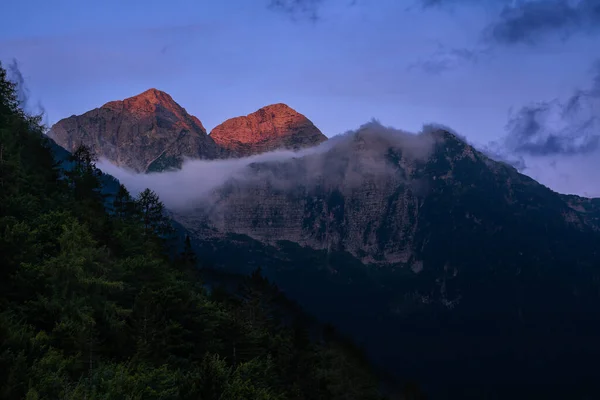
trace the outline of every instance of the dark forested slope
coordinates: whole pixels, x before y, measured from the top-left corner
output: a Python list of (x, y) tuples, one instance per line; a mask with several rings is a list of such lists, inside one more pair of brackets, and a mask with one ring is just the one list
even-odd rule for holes
[(115, 197), (107, 200), (101, 192), (102, 173), (95, 167), (92, 154), (83, 146), (69, 157), (70, 168), (64, 170), (55, 159), (37, 118), (26, 115), (16, 99), (15, 88), (0, 67), (0, 397), (4, 399), (282, 399), (379, 399), (377, 384), (361, 357), (353, 347), (326, 334), (316, 340), (310, 341), (305, 330), (277, 313), (274, 305), (282, 295), (258, 274), (242, 280), (242, 286), (233, 294), (217, 290), (207, 293), (198, 278), (193, 254), (188, 243), (183, 253), (174, 260), (168, 257), (163, 237), (169, 229), (160, 201), (150, 190), (133, 199), (122, 186)]

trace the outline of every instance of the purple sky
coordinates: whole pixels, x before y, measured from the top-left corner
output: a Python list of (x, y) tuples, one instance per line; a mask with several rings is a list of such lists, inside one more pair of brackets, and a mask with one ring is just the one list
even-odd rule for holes
[(127, 0), (82, 1), (78, 0), (19, 0), (6, 9), (0, 27), (0, 59), (5, 66), (17, 58), (34, 102), (42, 102), (50, 123), (73, 114), (80, 114), (114, 99), (123, 99), (153, 87), (169, 92), (177, 102), (199, 118), (208, 130), (229, 117), (244, 115), (270, 103), (284, 102), (308, 116), (328, 137), (355, 128), (374, 117), (386, 125), (417, 132), (424, 123), (437, 122), (451, 127), (477, 145), (489, 147), (503, 156), (525, 164), (524, 172), (559, 191), (600, 196), (600, 63), (600, 0), (409, 0), (283, 0), (269, 8), (269, 0)]

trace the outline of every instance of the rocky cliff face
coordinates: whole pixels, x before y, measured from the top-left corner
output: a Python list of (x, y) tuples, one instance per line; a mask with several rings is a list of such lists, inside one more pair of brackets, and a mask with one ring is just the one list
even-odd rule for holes
[(299, 150), (299, 149), (318, 145), (327, 139), (311, 121), (285, 104), (273, 104), (260, 109), (252, 114), (230, 119), (219, 125), (211, 131), (210, 136), (218, 145), (227, 150), (233, 155), (241, 157), (281, 149)]
[(72, 116), (59, 121), (50, 129), (49, 136), (67, 150), (72, 151), (81, 143), (92, 147), (98, 156), (106, 158), (116, 165), (130, 168), (138, 172), (159, 171), (180, 166), (184, 157), (200, 159), (212, 159), (220, 157), (223, 152), (207, 134), (201, 122), (195, 117), (190, 115), (167, 94), (154, 88), (122, 101), (113, 101), (79, 116)]
[[(252, 164), (244, 175), (231, 180), (205, 200), (207, 205), (199, 208), (201, 216), (180, 211), (180, 219), (190, 227), (200, 221), (222, 232), (242, 233), (270, 244), (283, 239), (314, 248), (348, 252), (365, 263), (406, 266), (419, 273), (430, 251), (434, 252), (435, 232), (464, 229), (471, 235), (503, 235), (509, 222), (523, 232), (548, 229), (549, 224), (582, 231), (595, 229), (598, 219), (581, 200), (568, 201), (507, 165), (493, 161), (453, 135), (442, 131), (427, 132), (417, 136), (396, 132), (371, 124), (354, 133), (331, 140), (328, 147), (307, 155), (287, 160)], [(462, 240), (449, 231), (445, 241), (459, 244)], [(522, 226), (522, 221), (535, 219), (533, 226)], [(506, 240), (518, 247), (515, 240), (507, 236)], [(552, 240), (561, 240), (559, 235)]]
[[(365, 262), (408, 262), (411, 258), (411, 245), (413, 229), (406, 226), (414, 226), (425, 184), (421, 179), (410, 176), (416, 165), (430, 155), (436, 140), (431, 134), (418, 137), (400, 133), (396, 136), (386, 136), (367, 128), (354, 134), (334, 139), (325, 147), (321, 147), (310, 154), (288, 160), (251, 164), (244, 175), (231, 180), (205, 201), (211, 206), (201, 209), (207, 225), (215, 227), (218, 231), (241, 233), (266, 242), (272, 242), (283, 239), (318, 249), (348, 251)], [(400, 159), (389, 161), (390, 149), (406, 146), (408, 150)], [(200, 218), (196, 214), (188, 226), (195, 225)], [(191, 216), (181, 214), (182, 221)]]
[(592, 226), (595, 230), (600, 231), (600, 198), (588, 198), (572, 195), (561, 195), (561, 197), (570, 208), (576, 212), (576, 214), (580, 216), (586, 225)]

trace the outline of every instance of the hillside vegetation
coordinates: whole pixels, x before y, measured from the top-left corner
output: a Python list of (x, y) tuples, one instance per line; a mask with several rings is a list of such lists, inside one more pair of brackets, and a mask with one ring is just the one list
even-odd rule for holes
[(6, 72), (0, 65), (0, 399), (152, 399), (253, 400), (280, 399), (381, 399), (376, 381), (359, 351), (328, 330), (312, 339), (305, 328), (281, 313), (282, 294), (258, 272), (244, 279), (237, 292), (218, 290), (206, 291), (198, 275), (195, 257), (188, 240), (184, 252), (174, 259), (169, 257), (164, 238), (171, 230), (158, 197), (149, 189), (133, 199), (122, 185), (109, 210), (101, 190), (101, 172), (95, 166), (93, 153), (81, 146), (71, 156), (71, 167), (65, 171), (54, 158), (39, 118), (26, 115), (17, 99), (15, 85), (8, 80)]

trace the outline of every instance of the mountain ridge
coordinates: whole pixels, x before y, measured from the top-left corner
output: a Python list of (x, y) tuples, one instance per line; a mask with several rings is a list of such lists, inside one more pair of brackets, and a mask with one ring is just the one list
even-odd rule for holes
[(93, 148), (97, 153), (117, 166), (129, 168), (137, 172), (158, 172), (171, 169), (179, 169), (186, 158), (192, 159), (211, 160), (257, 154), (279, 149), (298, 150), (319, 144), (328, 139), (307, 118), (283, 103), (268, 105), (246, 116), (229, 119), (213, 129), (209, 135), (200, 120), (186, 111), (166, 92), (153, 88), (123, 100), (110, 101), (99, 107), (80, 115), (75, 115), (62, 119), (52, 126), (48, 133), (60, 146), (72, 151), (81, 143)]
[[(427, 132), (415, 137), (404, 134), (395, 137), (371, 131), (385, 127), (370, 125), (343, 139), (337, 138), (329, 140), (330, 149), (284, 161), (258, 162), (251, 164), (244, 175), (229, 181), (214, 193), (206, 202), (211, 205), (205, 216), (206, 224), (217, 227), (217, 231), (246, 234), (256, 239), (269, 242), (283, 238), (318, 249), (334, 247), (347, 250), (364, 261), (387, 263), (391, 260), (408, 264), (411, 253), (404, 248), (411, 234), (401, 231), (406, 224), (416, 224), (419, 208), (431, 201), (425, 192), (441, 186), (454, 190), (459, 197), (462, 192), (474, 191), (472, 182), (462, 182), (465, 173), (486, 174), (491, 183), (504, 192), (499, 200), (508, 204), (520, 203), (515, 188), (521, 191), (531, 186), (545, 192), (541, 198), (552, 198), (557, 211), (561, 214), (565, 222), (581, 228), (596, 228), (595, 220), (580, 208), (564, 204), (561, 197), (508, 165), (496, 162), (448, 132)], [(467, 212), (472, 220), (478, 216)], [(430, 151), (434, 161), (428, 160)]]

